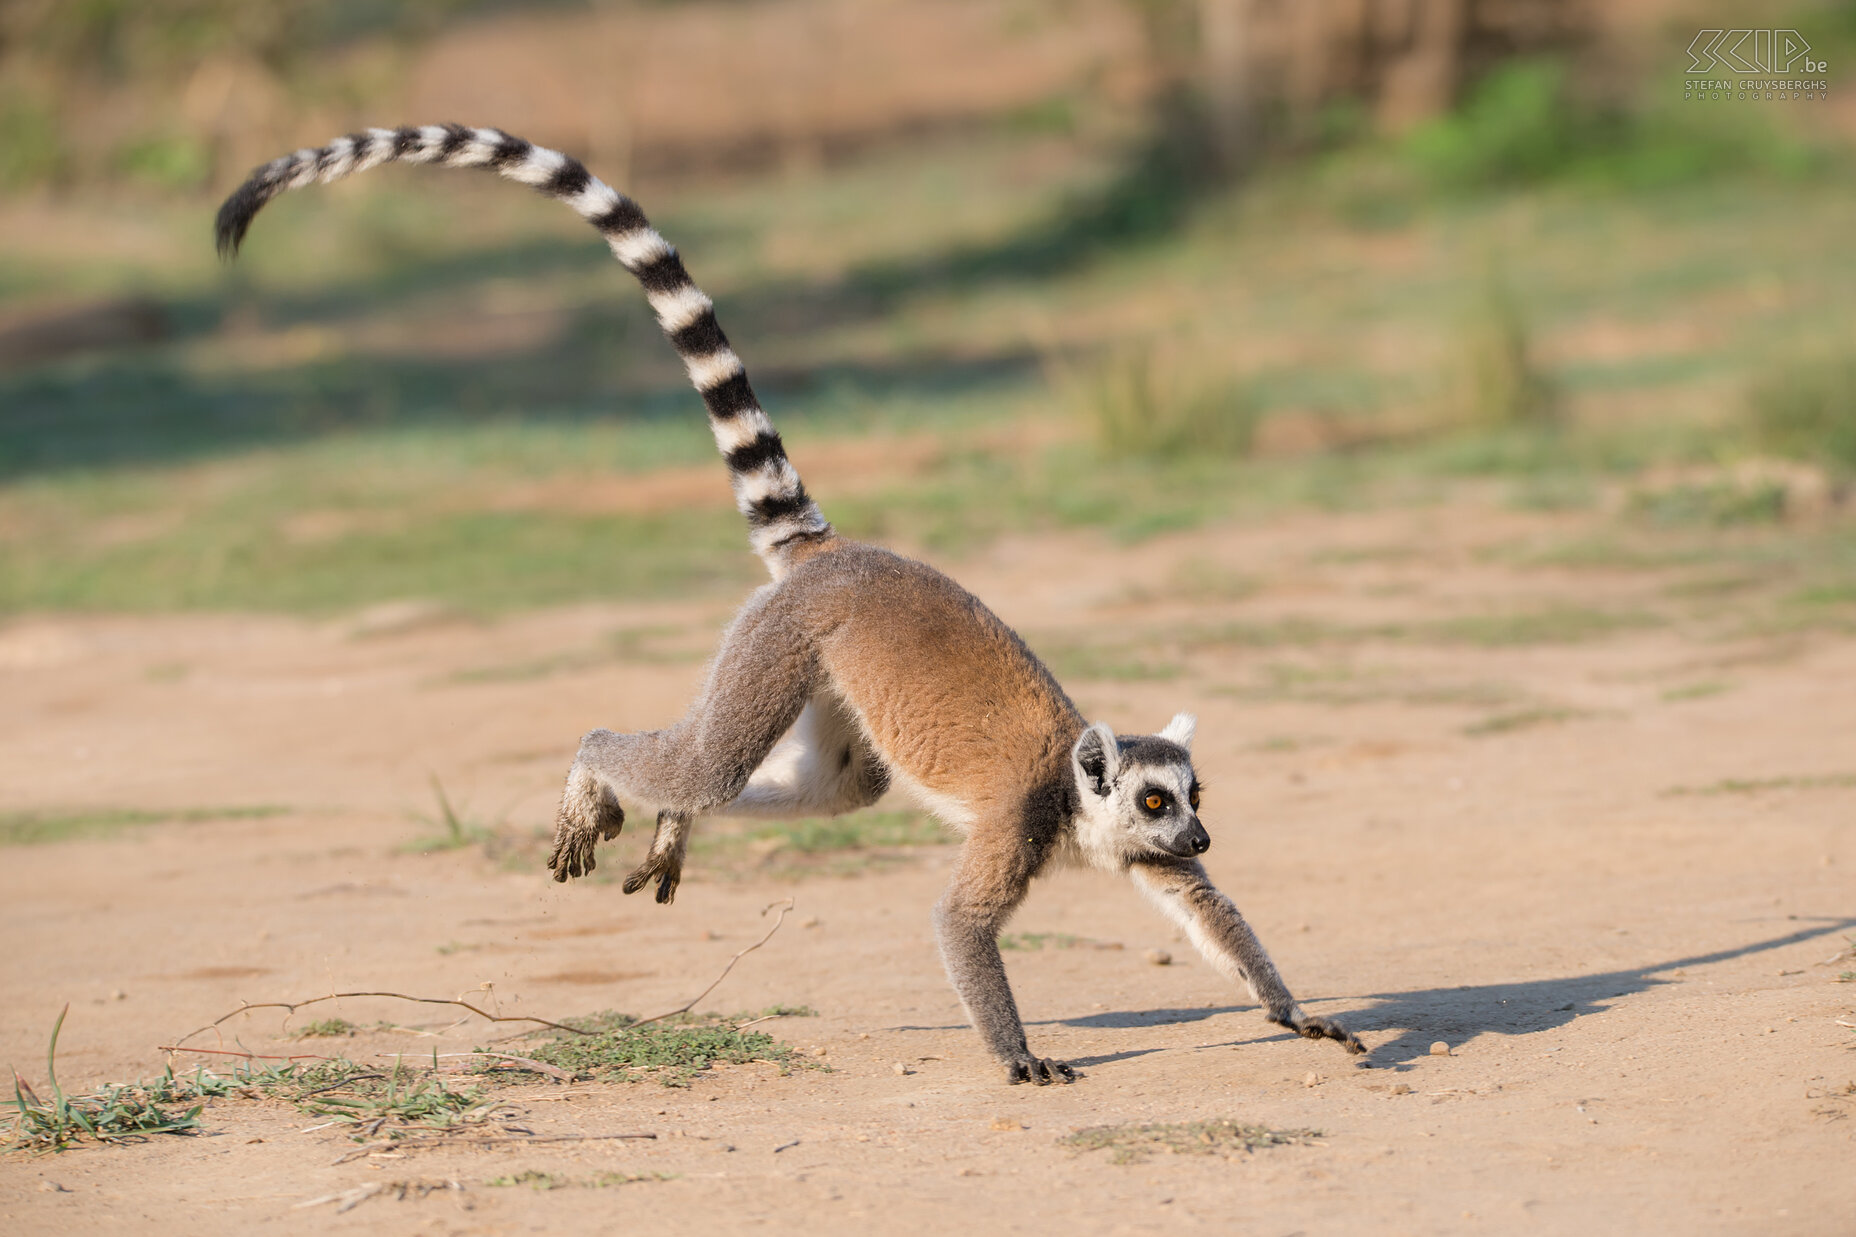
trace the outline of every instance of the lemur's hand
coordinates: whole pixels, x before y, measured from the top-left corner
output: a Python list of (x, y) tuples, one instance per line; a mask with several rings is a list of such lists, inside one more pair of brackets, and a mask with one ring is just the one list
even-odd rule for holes
[(1317, 1040), (1331, 1039), (1341, 1043), (1348, 1053), (1358, 1055), (1365, 1054), (1368, 1050), (1359, 1038), (1336, 1020), (1302, 1013), (1299, 1009), (1285, 1016), (1269, 1015), (1269, 1021), (1288, 1028), (1306, 1038)]
[(1008, 1083), (1014, 1085), (1028, 1081), (1039, 1086), (1048, 1085), (1054, 1082), (1067, 1084), (1073, 1082), (1079, 1075), (1068, 1063), (1055, 1060), (1037, 1058), (1028, 1054), (1007, 1062), (1006, 1066)]

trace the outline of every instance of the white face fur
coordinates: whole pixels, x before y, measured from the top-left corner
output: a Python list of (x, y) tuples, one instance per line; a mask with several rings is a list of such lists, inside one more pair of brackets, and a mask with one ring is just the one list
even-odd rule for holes
[(1076, 823), (1077, 843), (1092, 866), (1115, 870), (1138, 858), (1165, 856), (1188, 858), (1203, 853), (1211, 842), (1197, 816), (1198, 783), (1189, 758), (1196, 719), (1181, 712), (1158, 735), (1117, 737), (1107, 725), (1099, 722), (1086, 729), (1072, 750), (1072, 764), (1080, 802)]

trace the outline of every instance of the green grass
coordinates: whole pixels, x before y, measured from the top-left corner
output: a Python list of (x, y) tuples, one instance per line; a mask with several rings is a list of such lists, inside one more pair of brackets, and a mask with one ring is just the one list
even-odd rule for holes
[(356, 1025), (345, 1019), (337, 1017), (310, 1022), (296, 1032), (298, 1038), (335, 1038), (352, 1037), (359, 1029)]
[[(224, 1094), (228, 1087), (219, 1079), (202, 1071), (192, 1079), (177, 1078), (169, 1067), (156, 1082), (109, 1086), (94, 1093), (72, 1096), (58, 1083), (55, 1060), (59, 1036), (70, 1008), (66, 1005), (52, 1027), (46, 1059), (46, 1097), (42, 1097), (15, 1071), (10, 1148), (38, 1152), (61, 1152), (87, 1140), (106, 1143), (144, 1140), (152, 1134), (191, 1134), (199, 1131), (203, 1096)], [(171, 1105), (188, 1104), (192, 1106), (177, 1112)]]
[(628, 1174), (614, 1171), (601, 1172), (579, 1177), (536, 1170), (524, 1170), (517, 1173), (488, 1178), (483, 1183), (491, 1187), (526, 1187), (539, 1191), (548, 1191), (566, 1188), (607, 1188), (645, 1182), (675, 1180), (679, 1174), (665, 1173)]
[(717, 1064), (772, 1063), (783, 1075), (795, 1067), (826, 1069), (760, 1030), (744, 1029), (740, 1023), (787, 1013), (786, 1006), (767, 1013), (738, 1015), (733, 1019), (687, 1014), (637, 1027), (634, 1017), (609, 1011), (567, 1022), (595, 1033), (577, 1036), (554, 1033), (553, 1037), (524, 1052), (529, 1058), (564, 1069), (583, 1079), (635, 1082), (649, 1077), (668, 1087), (688, 1087), (697, 1076)]
[(1748, 795), (1780, 790), (1837, 789), (1856, 787), (1856, 774), (1832, 774), (1816, 776), (1789, 776), (1766, 778), (1730, 778), (1699, 786), (1677, 786), (1664, 791), (1668, 795)]
[(1536, 706), (1490, 716), (1463, 728), (1463, 733), (1472, 736), (1484, 736), (1510, 733), (1595, 716), (1591, 711), (1560, 706)]
[[(920, 435), (941, 445), (921, 467), (863, 469), (812, 487), (840, 529), (959, 556), (1011, 532), (1088, 528), (1123, 541), (1296, 507), (1335, 510), (1436, 502), (1456, 486), (1496, 481), (1521, 505), (1581, 505), (1657, 461), (1712, 461), (1752, 447), (1833, 457), (1856, 282), (1840, 163), (1811, 180), (1701, 179), (1676, 190), (1519, 170), (1461, 197), (1413, 191), (1394, 216), (1363, 223), (1346, 203), (1378, 192), (1382, 169), (1366, 156), (1267, 170), (1240, 188), (1185, 198), (1133, 230), (1116, 221), (1135, 183), (1107, 146), (1008, 132), (883, 153), (818, 173), (710, 185), (649, 204), (714, 297), (803, 473), (814, 446), (878, 433)], [(636, 292), (576, 219), (500, 184), (435, 173), (280, 199), (234, 274), (215, 269), (196, 202), (138, 204), (136, 257), (0, 237), (0, 297), (151, 290), (174, 323), (173, 339), (138, 350), (70, 358), (0, 373), (0, 612), (222, 610), (339, 613), (384, 600), (423, 598), (476, 614), (597, 599), (735, 595), (760, 578), (694, 398)], [(1546, 78), (1474, 103), (1440, 146), (1488, 159), (1511, 122), (1556, 151)], [(1772, 495), (1664, 495), (1639, 512), (1645, 530), (1771, 524)], [(1499, 301), (1507, 326), (1482, 343), (1484, 403), (1505, 411), (1467, 429), (1450, 409), (1465, 349), (1464, 307)], [(626, 502), (626, 482), (671, 464), (713, 467), (713, 487), (641, 505)], [(466, 681), (493, 682), (572, 672), (576, 655), (466, 673)], [(987, 436), (1010, 426), (1063, 427), (1057, 441), (1033, 449)], [(1164, 677), (1168, 663), (1133, 660), (1081, 668), (1101, 677)], [(1833, 357), (1779, 383), (1774, 356)], [(1555, 392), (1551, 419), (1530, 412), (1533, 386)]]
[(1048, 932), (1044, 933), (1002, 933), (996, 942), (1001, 950), (1018, 951), (1038, 951), (1048, 947), (1054, 949), (1072, 949), (1088, 943), (1086, 939), (1072, 934)]
[(165, 823), (197, 823), (233, 820), (254, 820), (288, 814), (292, 809), (274, 805), (255, 805), (212, 808), (162, 809), (133, 809), (111, 808), (60, 810), (31, 810), (0, 813), (0, 846), (49, 843), (88, 837), (109, 836), (134, 826)]
[(1109, 1150), (1114, 1164), (1140, 1163), (1155, 1153), (1231, 1156), (1273, 1147), (1314, 1144), (1323, 1134), (1313, 1129), (1280, 1129), (1229, 1120), (1204, 1121), (1166, 1124), (1124, 1124), (1089, 1127), (1076, 1131), (1061, 1141), (1077, 1153)]
[(1664, 689), (1661, 694), (1661, 699), (1668, 702), (1677, 702), (1708, 698), (1726, 693), (1732, 688), (1732, 683), (1716, 680), (1705, 680)]
[(691, 871), (724, 877), (753, 875), (792, 878), (814, 875), (850, 875), (908, 860), (915, 848), (948, 845), (957, 840), (947, 829), (922, 812), (865, 810), (840, 816), (776, 822), (706, 821), (691, 839)]
[(438, 831), (404, 843), (398, 848), (403, 854), (428, 854), (488, 845), (499, 837), (503, 821), (488, 827), (465, 818), (451, 803), (439, 779), (434, 774), (430, 779), (438, 809), (437, 817), (420, 814), (415, 818)]
[[(57, 1043), (70, 1008), (67, 1004), (54, 1023), (47, 1048), (45, 1095), (15, 1071), (13, 1112), (3, 1128), (7, 1149), (60, 1152), (86, 1142), (113, 1143), (145, 1140), (153, 1134), (198, 1134), (206, 1102), (217, 1099), (273, 1099), (361, 1138), (399, 1138), (410, 1132), (467, 1129), (485, 1122), (497, 1107), (492, 1091), (499, 1082), (533, 1073), (485, 1057), (474, 1075), (461, 1079), (440, 1068), (435, 1048), (428, 1069), (417, 1053), (394, 1056), (389, 1063), (374, 1067), (339, 1056), (277, 1062), (259, 1057), (239, 1061), (228, 1075), (198, 1069), (191, 1075), (176, 1075), (170, 1064), (159, 1077), (72, 1096), (57, 1081)], [(584, 1080), (625, 1081), (654, 1078), (666, 1086), (685, 1086), (714, 1063), (769, 1062), (786, 1075), (792, 1068), (829, 1069), (747, 1024), (777, 1017), (815, 1016), (811, 1007), (778, 1005), (724, 1019), (687, 1014), (641, 1026), (628, 1015), (605, 1013), (568, 1021), (590, 1034), (559, 1033), (528, 1050), (529, 1059), (573, 1071)], [(351, 1035), (359, 1028), (337, 1017), (308, 1025), (298, 1035), (325, 1038)]]

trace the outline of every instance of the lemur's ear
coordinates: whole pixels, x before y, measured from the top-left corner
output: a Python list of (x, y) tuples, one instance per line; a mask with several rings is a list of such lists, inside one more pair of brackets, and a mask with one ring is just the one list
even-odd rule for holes
[(1087, 728), (1072, 747), (1072, 758), (1080, 780), (1098, 795), (1107, 795), (1119, 769), (1119, 752), (1115, 734), (1107, 724), (1099, 722)]
[(1196, 729), (1196, 717), (1191, 713), (1181, 712), (1176, 714), (1158, 736), (1174, 743), (1190, 752)]

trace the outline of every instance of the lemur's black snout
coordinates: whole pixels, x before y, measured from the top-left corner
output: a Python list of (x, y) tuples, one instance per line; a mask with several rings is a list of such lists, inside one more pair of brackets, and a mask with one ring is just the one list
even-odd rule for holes
[(1195, 821), (1186, 838), (1189, 849), (1193, 855), (1200, 855), (1208, 851), (1211, 844), (1211, 840), (1208, 833), (1201, 824)]

